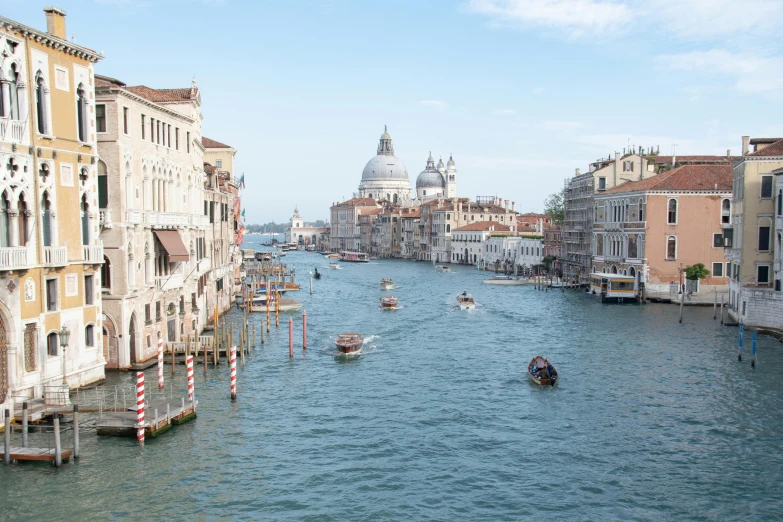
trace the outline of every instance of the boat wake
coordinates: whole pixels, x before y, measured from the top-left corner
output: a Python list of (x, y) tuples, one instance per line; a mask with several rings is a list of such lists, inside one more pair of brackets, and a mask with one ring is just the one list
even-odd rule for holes
[(367, 344), (375, 341), (380, 337), (377, 335), (371, 335), (365, 338), (364, 337), (363, 346), (367, 347), (365, 346), (369, 345)]

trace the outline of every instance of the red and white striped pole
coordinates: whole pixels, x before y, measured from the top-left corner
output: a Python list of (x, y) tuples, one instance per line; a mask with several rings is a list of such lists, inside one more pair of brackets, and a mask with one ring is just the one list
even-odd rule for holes
[(230, 351), (230, 384), (231, 400), (235, 402), (237, 394), (236, 385), (236, 346), (231, 346)]
[(302, 316), (303, 324), (303, 349), (307, 349), (307, 316), (306, 311), (304, 311)]
[(140, 444), (144, 443), (145, 436), (144, 421), (145, 423), (144, 406), (145, 402), (144, 381), (144, 372), (137, 372), (137, 387), (136, 385), (137, 393), (137, 440)]
[(158, 362), (157, 366), (158, 374), (158, 384), (159, 388), (164, 388), (163, 363), (163, 341), (159, 337), (158, 344)]
[(289, 317), (289, 355), (292, 359), (294, 355), (293, 346), (293, 319)]
[(187, 382), (188, 400), (193, 401), (194, 399), (194, 374), (193, 370), (194, 358), (191, 354), (186, 358), (187, 374)]

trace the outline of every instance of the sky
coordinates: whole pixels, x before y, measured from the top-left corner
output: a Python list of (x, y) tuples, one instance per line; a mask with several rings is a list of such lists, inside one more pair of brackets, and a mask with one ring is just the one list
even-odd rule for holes
[(105, 59), (97, 64), (96, 73), (155, 88), (189, 87), (194, 76), (201, 91), (204, 135), (237, 148), (235, 174), (245, 174), (246, 188), (242, 193), (248, 223), (287, 222), (297, 204), (304, 220), (328, 219), (330, 204), (350, 198), (358, 187), (365, 163), (374, 156), (379, 138), (387, 124), (397, 156), (406, 164), (412, 186), (430, 153), (446, 161), (451, 153), (458, 167), (457, 190), (459, 197), (496, 196), (514, 201), (518, 211), (543, 211), (543, 198), (561, 188), (576, 169), (629, 146), (660, 147), (661, 154), (739, 154), (742, 136), (783, 137), (783, 39), (776, 33), (783, 16), (783, 0), (433, 0), (429, 1), (323, 0), (78, 0), (0, 0), (0, 14), (45, 31), (44, 5), (53, 4), (67, 11), (67, 34), (79, 44), (103, 52)]

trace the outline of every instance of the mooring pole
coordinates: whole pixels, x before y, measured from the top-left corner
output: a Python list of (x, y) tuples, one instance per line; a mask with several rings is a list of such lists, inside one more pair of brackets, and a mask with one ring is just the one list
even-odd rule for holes
[(79, 433), (79, 413), (78, 404), (74, 404), (73, 409), (73, 445), (74, 443), (73, 455), (74, 459), (79, 459), (79, 448), (80, 444)]
[(721, 325), (725, 324), (724, 323), (724, 311), (723, 313), (724, 305), (724, 297), (722, 293), (721, 296), (720, 310), (721, 320)]
[(55, 460), (54, 462), (55, 466), (59, 468), (62, 464), (61, 446), (60, 435), (60, 424), (59, 413), (55, 412), (54, 415), (53, 424), (54, 430)]
[(10, 412), (7, 408), (4, 411), (4, 463), (9, 466), (11, 461), (10, 456), (11, 447), (10, 434)]
[(293, 319), (289, 317), (289, 354), (290, 358), (293, 358), (294, 354), (293, 347)]
[(713, 319), (716, 320), (717, 318), (717, 288), (715, 288), (714, 301), (714, 315)]
[(752, 352), (751, 367), (755, 367), (756, 354), (757, 340), (757, 331), (755, 330), (753, 331), (752, 344)]
[(743, 344), (744, 323), (740, 322), (739, 337), (739, 344), (738, 361), (742, 361), (741, 356)]
[(29, 417), (28, 419), (29, 412), (28, 407), (28, 403), (23, 401), (23, 405), (22, 434), (22, 446), (26, 448), (28, 445), (28, 429)]
[(302, 315), (303, 327), (303, 349), (307, 350), (307, 314), (305, 310)]
[(685, 293), (683, 289), (681, 292), (680, 306), (679, 315), (679, 323), (682, 323), (683, 316), (684, 298)]

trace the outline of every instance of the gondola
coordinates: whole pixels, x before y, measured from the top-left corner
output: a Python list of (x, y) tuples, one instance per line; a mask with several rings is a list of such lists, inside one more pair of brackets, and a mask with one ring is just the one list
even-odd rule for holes
[[(554, 386), (560, 376), (552, 364), (545, 358), (541, 356), (535, 356), (530, 362), (528, 366), (527, 371), (529, 378), (541, 386)], [(541, 370), (546, 368), (549, 375), (548, 377), (541, 375)]]
[(314, 274), (315, 279), (319, 279), (321, 278), (321, 274), (316, 268)]

